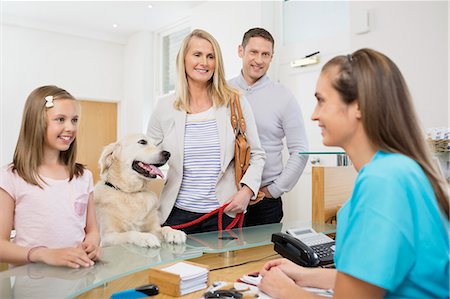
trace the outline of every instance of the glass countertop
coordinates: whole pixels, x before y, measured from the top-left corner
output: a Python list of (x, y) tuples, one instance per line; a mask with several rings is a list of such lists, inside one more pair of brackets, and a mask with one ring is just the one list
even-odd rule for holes
[(128, 244), (103, 248), (102, 258), (92, 268), (73, 269), (62, 267), (56, 267), (38, 263), (15, 267), (0, 273), (0, 298), (4, 299), (15, 298), (25, 299), (30, 298), (73, 298), (85, 292), (119, 278), (159, 265), (181, 260), (185, 260), (199, 257), (206, 253), (219, 253), (232, 251), (271, 244), (271, 234), (292, 228), (313, 227), (317, 232), (330, 233), (335, 233), (335, 226), (328, 224), (313, 224), (309, 222), (290, 222), (234, 229), (229, 231), (201, 233), (189, 235), (186, 244), (180, 245), (162, 244), (162, 248), (144, 248)]
[(195, 248), (187, 248), (186, 245), (172, 245), (163, 243), (161, 248), (144, 248), (129, 244), (103, 248), (102, 258), (92, 268), (72, 269), (64, 267), (56, 267), (38, 263), (21, 266), (9, 269), (0, 273), (0, 298), (4, 299), (15, 298), (22, 299), (49, 298), (73, 298), (87, 291), (124, 276), (144, 270), (160, 264), (164, 264), (180, 260), (184, 260), (199, 257), (204, 253), (200, 250)]
[(331, 151), (327, 152), (317, 151), (311, 151), (307, 152), (298, 152), (299, 155), (343, 155), (347, 153), (340, 151)]
[(296, 228), (311, 227), (318, 232), (322, 232), (326, 234), (334, 233), (336, 228), (334, 225), (323, 223), (302, 222), (298, 221), (294, 221), (290, 222), (271, 224), (228, 230), (230, 231), (200, 233), (196, 234), (188, 235), (186, 246), (190, 248), (196, 248), (203, 251), (205, 253), (220, 253), (261, 246), (271, 244), (271, 234), (283, 231), (284, 233), (287, 229)]

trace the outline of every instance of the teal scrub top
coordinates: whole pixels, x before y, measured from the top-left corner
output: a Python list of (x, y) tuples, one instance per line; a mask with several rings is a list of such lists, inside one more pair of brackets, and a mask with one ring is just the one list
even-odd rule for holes
[(335, 263), (337, 270), (386, 290), (385, 298), (449, 298), (449, 223), (437, 203), (431, 184), (420, 166), (413, 160), (403, 155), (378, 151), (370, 162), (362, 168), (356, 180), (352, 196), (339, 212), (336, 240)]

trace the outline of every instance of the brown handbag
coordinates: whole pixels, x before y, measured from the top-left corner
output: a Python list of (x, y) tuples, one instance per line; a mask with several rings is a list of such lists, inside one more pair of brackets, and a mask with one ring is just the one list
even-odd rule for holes
[[(251, 149), (247, 142), (246, 133), (246, 125), (245, 120), (243, 116), (241, 107), (239, 97), (234, 98), (236, 99), (231, 99), (230, 103), (231, 119), (231, 123), (236, 137), (235, 140), (235, 176), (236, 184), (238, 191), (241, 187), (240, 182), (245, 173), (249, 166), (250, 162)], [(256, 199), (250, 199), (249, 205), (255, 204), (264, 198), (264, 192), (259, 191)]]

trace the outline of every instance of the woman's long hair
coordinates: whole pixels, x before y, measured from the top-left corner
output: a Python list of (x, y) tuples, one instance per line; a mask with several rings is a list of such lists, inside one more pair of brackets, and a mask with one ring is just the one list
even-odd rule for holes
[[(36, 185), (42, 188), (41, 182), (46, 182), (38, 175), (38, 167), (42, 164), (44, 152), (43, 150), (47, 124), (47, 110), (53, 108), (47, 108), (45, 97), (52, 96), (54, 101), (63, 99), (76, 100), (73, 96), (65, 90), (55, 86), (43, 86), (33, 90), (28, 97), (24, 107), (21, 127), (13, 158), (12, 169), (14, 171), (29, 184)], [(77, 142), (75, 137), (68, 150), (60, 152), (59, 160), (68, 167), (70, 181), (75, 176), (77, 177), (83, 174), (84, 166), (75, 162), (77, 150)]]
[(176, 98), (174, 105), (176, 109), (181, 109), (190, 112), (189, 103), (190, 95), (185, 66), (185, 58), (189, 48), (189, 43), (192, 38), (196, 37), (204, 39), (211, 43), (214, 53), (216, 62), (214, 73), (208, 85), (208, 91), (215, 106), (220, 106), (224, 105), (227, 106), (232, 97), (239, 96), (239, 92), (227, 84), (225, 77), (222, 54), (218, 43), (212, 35), (205, 31), (200, 29), (194, 30), (188, 35), (184, 39), (177, 55), (176, 65), (177, 69)]
[(448, 184), (440, 173), (436, 165), (432, 160), (431, 150), (426, 141), (424, 133), (419, 123), (407, 85), (400, 71), (393, 61), (383, 54), (372, 49), (360, 49), (352, 54), (345, 56), (337, 56), (325, 64), (323, 70), (332, 67), (338, 66), (338, 75), (333, 84), (334, 88), (339, 92), (344, 101), (349, 104), (357, 100), (362, 114), (362, 121), (364, 129), (370, 140), (383, 151), (403, 154), (416, 161), (421, 167), (430, 181), (439, 205), (449, 219)]

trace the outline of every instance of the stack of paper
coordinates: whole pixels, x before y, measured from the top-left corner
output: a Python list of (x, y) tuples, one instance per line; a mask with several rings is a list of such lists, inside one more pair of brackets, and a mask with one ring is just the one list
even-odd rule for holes
[(207, 287), (208, 273), (208, 269), (183, 262), (179, 262), (175, 264), (166, 268), (161, 269), (161, 270), (175, 274), (179, 275), (180, 279), (180, 296), (185, 294), (203, 289)]

